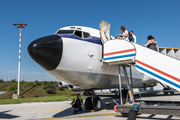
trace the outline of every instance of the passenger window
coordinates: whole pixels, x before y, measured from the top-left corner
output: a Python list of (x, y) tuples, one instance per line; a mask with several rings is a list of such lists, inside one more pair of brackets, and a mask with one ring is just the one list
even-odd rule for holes
[(75, 35), (76, 35), (82, 38), (82, 31), (80, 31), (76, 30), (74, 34)]
[(87, 38), (91, 38), (90, 34), (85, 32), (83, 32), (83, 34), (84, 36), (82, 37)]

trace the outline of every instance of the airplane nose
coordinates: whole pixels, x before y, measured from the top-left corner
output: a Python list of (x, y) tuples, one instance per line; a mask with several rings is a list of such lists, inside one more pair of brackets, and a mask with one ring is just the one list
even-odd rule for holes
[(40, 66), (47, 70), (54, 70), (59, 64), (61, 60), (63, 47), (63, 43), (61, 37), (58, 35), (50, 35), (48, 36), (42, 37), (35, 40), (29, 44), (28, 48), (28, 52), (32, 59), (37, 62)]

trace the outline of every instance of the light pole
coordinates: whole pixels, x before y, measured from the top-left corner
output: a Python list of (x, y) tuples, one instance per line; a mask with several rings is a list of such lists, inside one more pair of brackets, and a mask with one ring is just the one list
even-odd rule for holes
[(20, 80), (20, 67), (21, 53), (21, 28), (26, 28), (24, 27), (28, 25), (26, 24), (22, 24), (22, 22), (18, 23), (16, 25), (16, 23), (12, 25), (19, 27), (17, 28), (20, 28), (20, 32), (19, 45), (19, 56), (18, 69), (18, 84), (17, 95), (19, 96)]

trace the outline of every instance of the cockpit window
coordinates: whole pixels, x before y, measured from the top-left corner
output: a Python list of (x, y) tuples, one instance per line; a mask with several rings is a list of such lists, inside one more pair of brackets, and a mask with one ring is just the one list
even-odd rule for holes
[(60, 30), (56, 33), (59, 34), (73, 34), (74, 30)]
[(90, 34), (85, 32), (83, 32), (83, 37), (86, 38), (91, 38)]
[(75, 27), (70, 27), (70, 29), (75, 29)]
[(82, 38), (82, 31), (76, 30), (74, 34), (75, 35), (81, 38)]
[(91, 38), (91, 35), (89, 33), (85, 32), (82, 31), (78, 29), (74, 30), (72, 29), (74, 27), (71, 27), (71, 29), (69, 30), (67, 30), (63, 29), (62, 31), (62, 29), (57, 32), (56, 34), (73, 34), (81, 38), (87, 39), (85, 38)]

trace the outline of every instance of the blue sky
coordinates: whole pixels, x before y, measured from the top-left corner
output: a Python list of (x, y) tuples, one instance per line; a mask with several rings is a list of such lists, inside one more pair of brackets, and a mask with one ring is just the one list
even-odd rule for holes
[(142, 44), (146, 44), (148, 35), (153, 35), (158, 43), (159, 47), (167, 47), (180, 48), (179, 27), (180, 29), (180, 14), (179, 16), (180, 9), (179, 5), (180, 1), (178, 0), (122, 0), (0, 0), (0, 42), (1, 40), (0, 49), (0, 79), (3, 76), (17, 76), (18, 64), (19, 33), (19, 29), (11, 24), (15, 23), (19, 23), (21, 21), (29, 25), (26, 28), (22, 30), (21, 73), (21, 75), (34, 75), (32, 76), (39, 75), (50, 76), (47, 72), (36, 63), (32, 60), (28, 54), (27, 49), (28, 45), (34, 40), (40, 37), (52, 34), (60, 28), (66, 26), (74, 25), (81, 26), (86, 26), (98, 29), (99, 27), (99, 22), (103, 20), (109, 22), (111, 25), (111, 30), (110, 32), (113, 37), (121, 33), (119, 27), (122, 25), (126, 27), (130, 32), (132, 29), (137, 37), (137, 43)]

